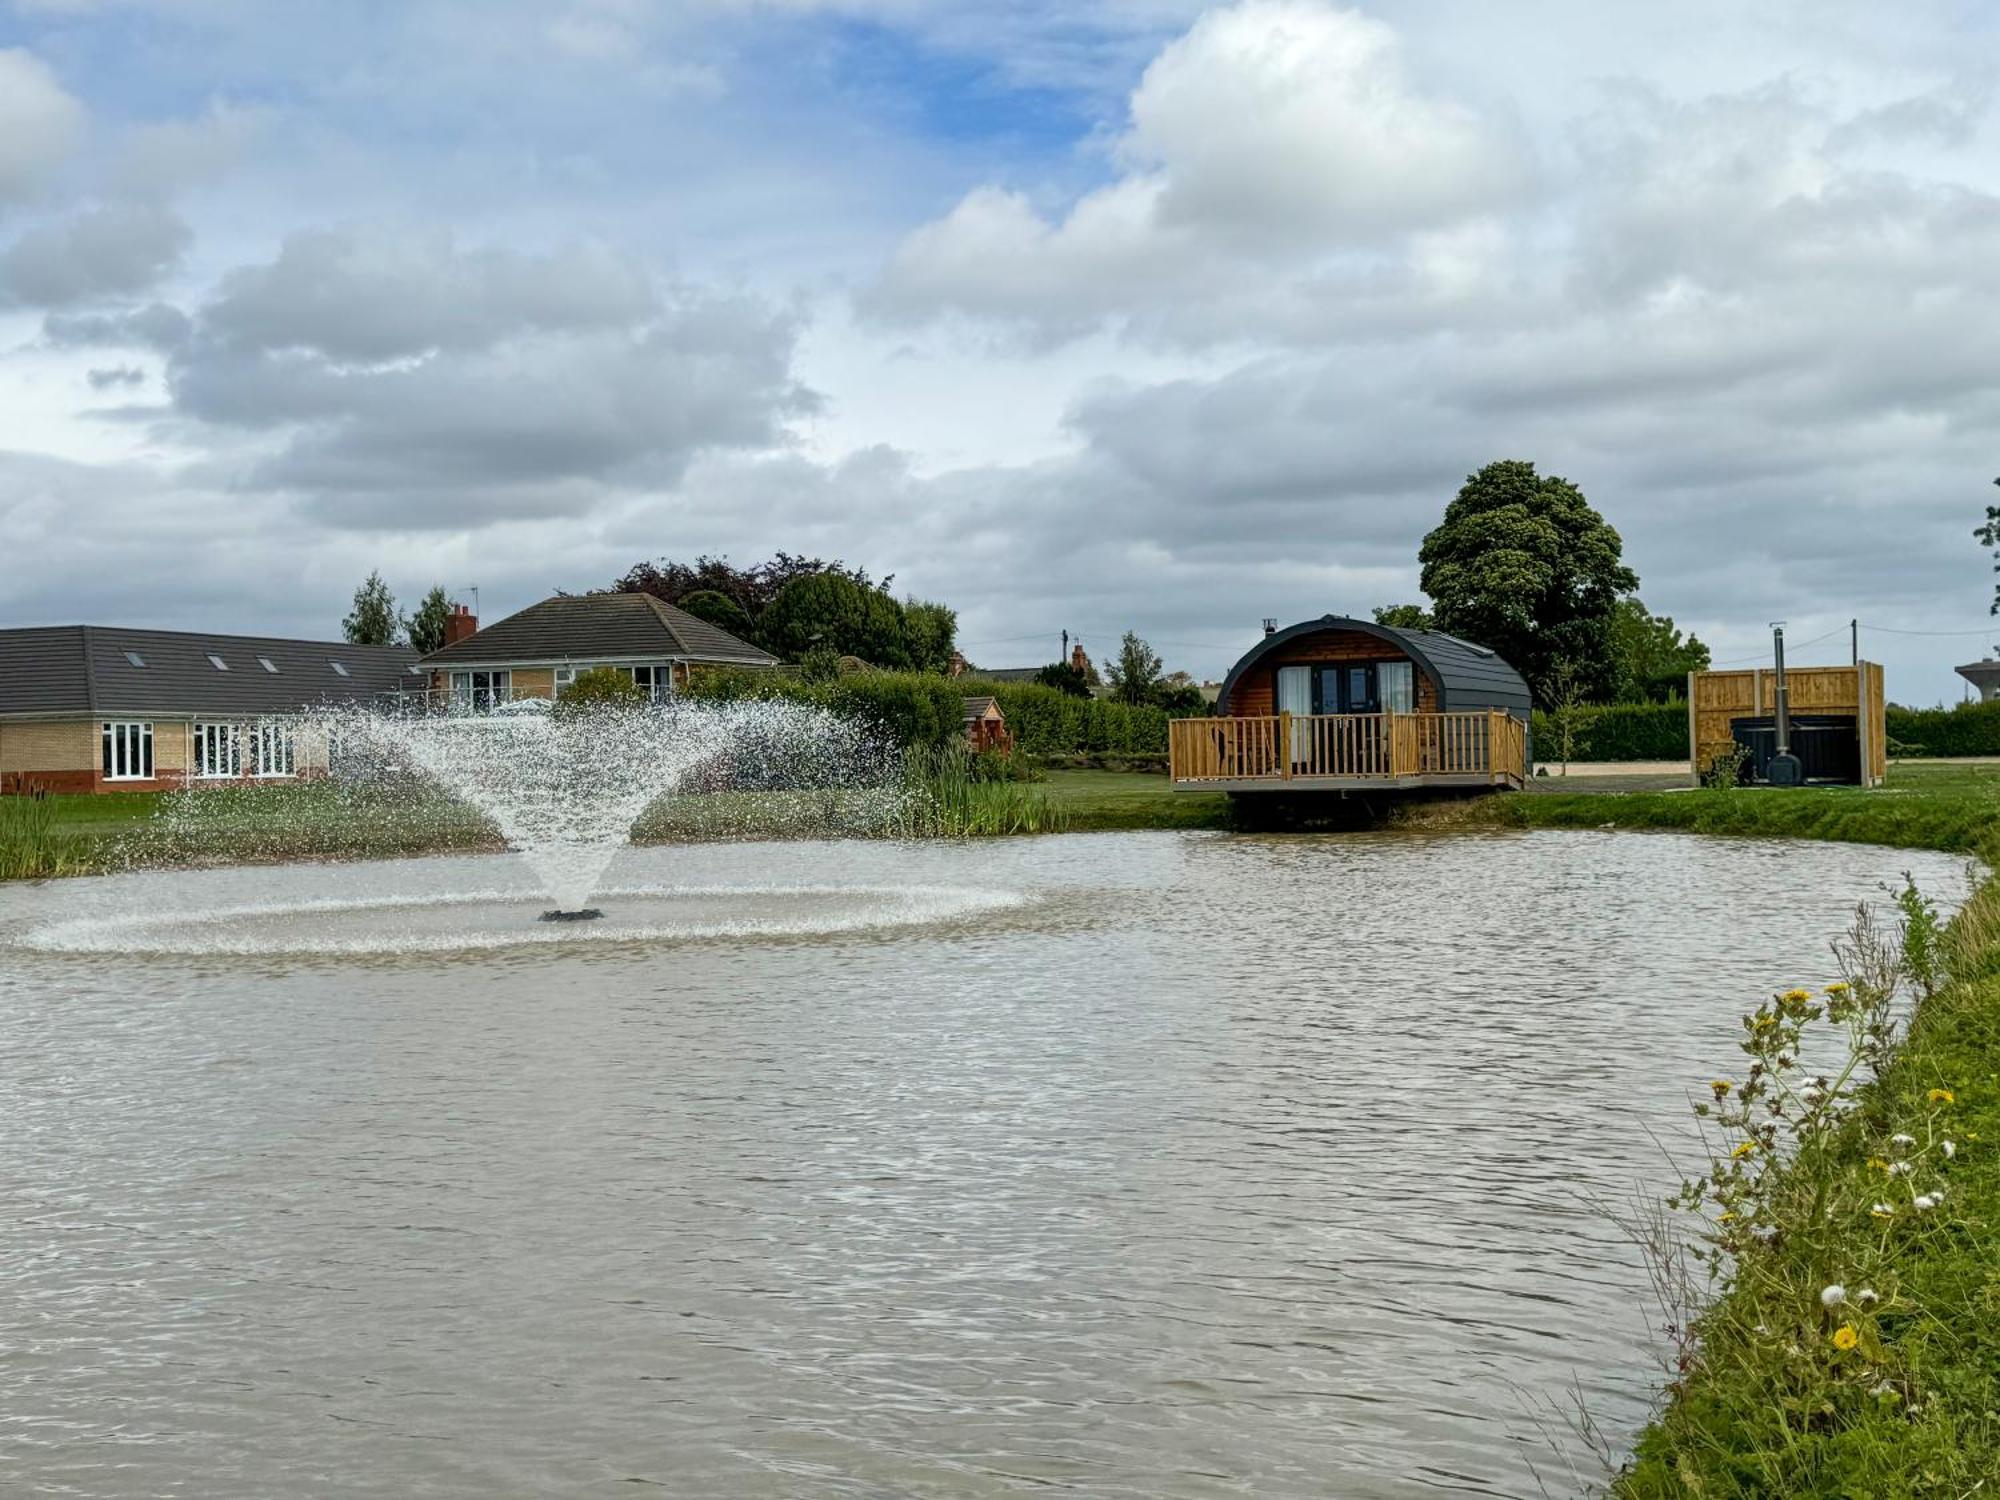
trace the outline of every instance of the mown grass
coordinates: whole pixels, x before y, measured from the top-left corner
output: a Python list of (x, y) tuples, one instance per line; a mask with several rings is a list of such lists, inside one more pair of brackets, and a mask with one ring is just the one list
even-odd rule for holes
[(1229, 798), (1221, 793), (1176, 793), (1163, 774), (1081, 770), (1051, 770), (1047, 783), (1051, 802), (1067, 815), (1069, 828), (1076, 831), (1224, 828), (1230, 824)]
[(1724, 836), (1793, 837), (1970, 852), (1980, 850), (2000, 813), (2000, 766), (1920, 764), (1892, 765), (1885, 786), (1868, 790), (1846, 787), (1702, 789), (1609, 792), (1545, 791), (1482, 798), (1421, 812), (1421, 819), (1520, 828), (1604, 828), (1674, 830)]
[[(1831, 1143), (1772, 1168), (1773, 1234), (1735, 1261), (1725, 1293), (1698, 1315), (1672, 1397), (1612, 1489), (1621, 1500), (1662, 1500), (1666, 1497), (1820, 1497), (1843, 1500), (1985, 1495), (2000, 1487), (2000, 881), (1989, 877), (1959, 912), (1946, 936), (1947, 982), (1916, 1006), (1909, 1032)], [(1941, 1202), (1914, 1213), (1903, 1186), (1935, 1183)], [(1915, 1157), (1919, 1177), (1898, 1180), (1887, 1157)], [(1820, 1298), (1824, 1288), (1839, 1287), (1845, 1298), (1829, 1308)]]

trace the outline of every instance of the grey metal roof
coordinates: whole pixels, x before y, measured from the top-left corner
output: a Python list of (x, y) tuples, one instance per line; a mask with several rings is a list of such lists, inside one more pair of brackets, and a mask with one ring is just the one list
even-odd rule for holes
[(1217, 706), (1231, 702), (1233, 691), (1243, 673), (1276, 649), (1299, 636), (1330, 630), (1349, 630), (1372, 635), (1405, 651), (1436, 687), (1441, 712), (1499, 708), (1525, 720), (1532, 708), (1532, 695), (1524, 679), (1492, 650), (1444, 632), (1400, 629), (1354, 618), (1329, 615), (1290, 626), (1263, 638), (1231, 668), (1218, 695)]
[(693, 661), (773, 666), (776, 658), (723, 630), (647, 593), (618, 592), (550, 597), (423, 658), (425, 666), (447, 667), (474, 663), (498, 665), (573, 660), (676, 657)]
[(326, 703), (361, 701), (426, 685), (410, 648), (104, 626), (64, 626), (0, 629), (0, 715), (87, 715), (278, 714)]

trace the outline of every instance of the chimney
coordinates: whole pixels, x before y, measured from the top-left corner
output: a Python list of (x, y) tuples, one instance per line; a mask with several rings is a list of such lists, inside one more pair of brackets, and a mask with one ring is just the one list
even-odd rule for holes
[(478, 618), (462, 603), (454, 603), (445, 623), (444, 645), (448, 647), (475, 634), (478, 629)]
[(1264, 635), (1268, 637), (1275, 634), (1277, 629), (1277, 622), (1275, 618), (1267, 617), (1262, 620)]
[(960, 651), (954, 649), (949, 660), (948, 675), (955, 678), (964, 675), (968, 668), (967, 660)]
[(1082, 674), (1087, 678), (1090, 671), (1090, 661), (1080, 640), (1074, 646), (1071, 652), (1070, 663), (1075, 670)]

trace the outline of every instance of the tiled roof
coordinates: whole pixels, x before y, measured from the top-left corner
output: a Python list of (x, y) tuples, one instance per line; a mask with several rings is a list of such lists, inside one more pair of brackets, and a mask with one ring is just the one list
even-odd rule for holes
[(550, 597), (423, 658), (426, 666), (444, 667), (475, 663), (495, 665), (576, 660), (677, 657), (695, 662), (774, 666), (774, 657), (713, 625), (646, 593), (616, 593)]
[(361, 701), (426, 685), (410, 648), (102, 626), (66, 626), (0, 629), (0, 714), (281, 714), (324, 703)]

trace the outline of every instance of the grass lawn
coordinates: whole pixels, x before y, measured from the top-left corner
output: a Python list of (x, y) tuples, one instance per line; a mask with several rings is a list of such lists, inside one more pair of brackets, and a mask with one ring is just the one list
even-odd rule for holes
[(1741, 788), (1724, 791), (1683, 788), (1637, 791), (1591, 790), (1580, 777), (1575, 787), (1548, 791), (1542, 782), (1530, 793), (1487, 798), (1422, 814), (1428, 820), (1514, 827), (1665, 829), (1713, 834), (1812, 838), (1970, 852), (1982, 847), (2000, 815), (2000, 765), (1913, 761), (1892, 764), (1884, 787), (1867, 790), (1845, 787)]
[(1229, 804), (1225, 794), (1175, 792), (1164, 774), (1073, 770), (1050, 772), (1046, 784), (1051, 803), (1068, 815), (1068, 827), (1074, 831), (1206, 828), (1227, 827)]

